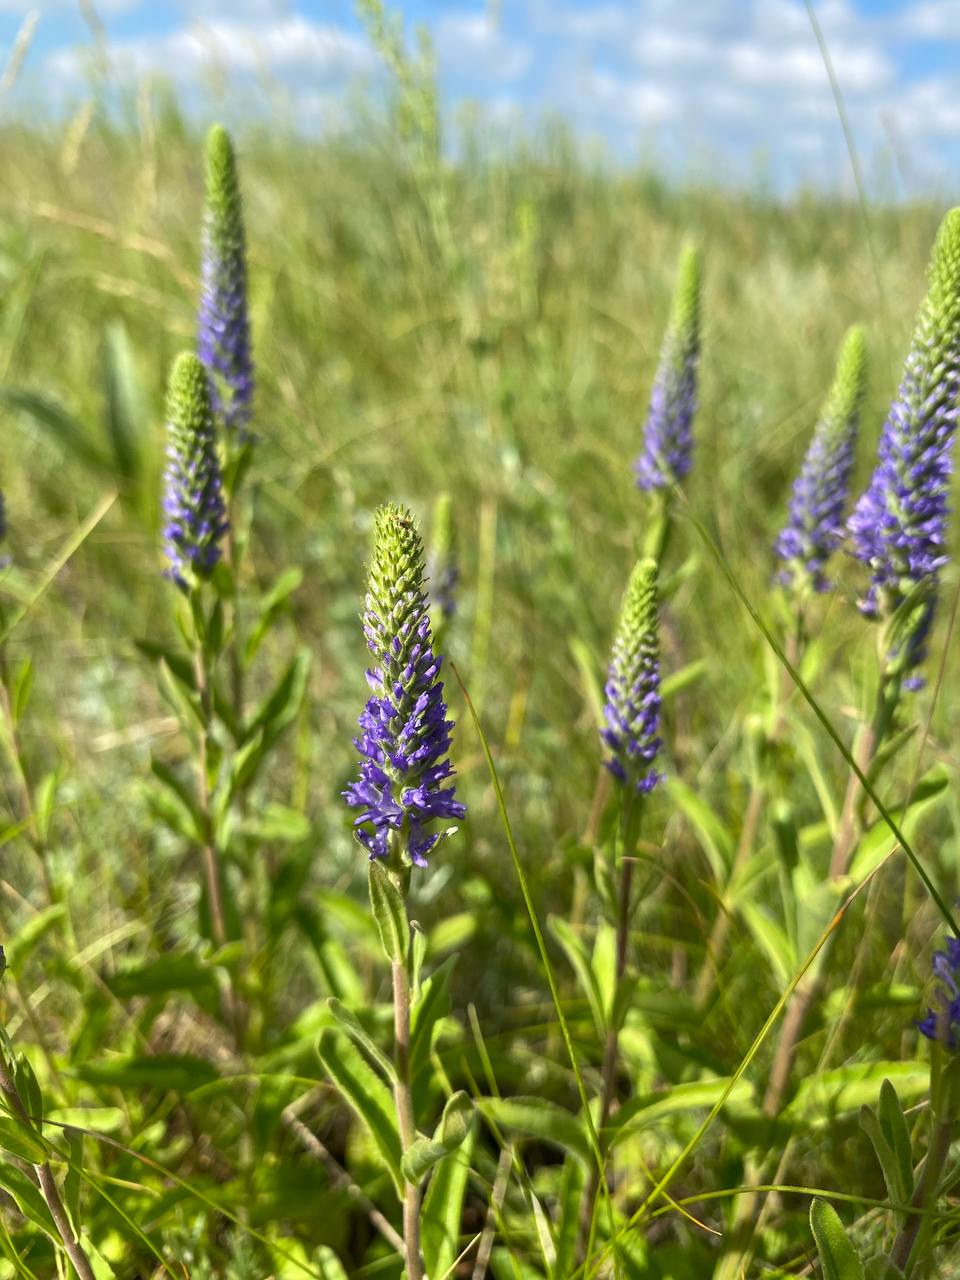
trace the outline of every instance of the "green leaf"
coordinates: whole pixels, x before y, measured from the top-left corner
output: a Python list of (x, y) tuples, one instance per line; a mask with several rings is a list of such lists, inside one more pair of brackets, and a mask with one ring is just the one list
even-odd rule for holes
[(718, 882), (725, 882), (733, 860), (734, 844), (732, 835), (715, 813), (697, 793), (677, 778), (669, 777), (666, 786), (670, 798), (685, 815), (691, 824)]
[(44, 1113), (44, 1105), (42, 1092), (32, 1065), (24, 1055), (20, 1054), (15, 1058), (14, 1083), (17, 1091), (32, 1123), (38, 1127), (42, 1125)]
[(433, 1280), (449, 1280), (453, 1266), (461, 1250), (460, 1235), (464, 1201), (475, 1142), (476, 1126), (470, 1125), (463, 1141), (452, 1153), (444, 1157), (436, 1167), (423, 1203), (421, 1225), (421, 1244), (427, 1275)]
[(541, 1098), (519, 1096), (511, 1098), (480, 1098), (476, 1104), (483, 1115), (501, 1127), (560, 1148), (574, 1155), (585, 1164), (589, 1164), (592, 1158), (590, 1143), (585, 1128), (580, 1119), (556, 1104)]
[(439, 1021), (449, 1013), (450, 1007), (449, 980), (458, 957), (449, 956), (422, 984), (419, 991), (414, 995), (411, 1012), (410, 1069), (411, 1081), (415, 1082), (421, 1070), (428, 1061), (434, 1029)]
[(92, 469), (110, 474), (112, 464), (91, 441), (83, 425), (60, 405), (40, 394), (24, 389), (0, 385), (0, 403), (29, 416), (76, 459)]
[(147, 1057), (132, 1056), (98, 1062), (88, 1062), (77, 1068), (77, 1076), (89, 1083), (120, 1088), (150, 1088), (184, 1094), (206, 1085), (219, 1078), (219, 1073), (213, 1064), (203, 1059), (187, 1055), (166, 1054)]
[(139, 488), (148, 470), (143, 455), (151, 439), (147, 429), (151, 422), (151, 413), (143, 386), (137, 372), (134, 355), (127, 331), (122, 321), (116, 320), (107, 326), (104, 334), (103, 371), (106, 406), (105, 426), (116, 472), (134, 487)]
[(566, 1156), (558, 1196), (558, 1225), (555, 1248), (556, 1256), (552, 1271), (553, 1280), (565, 1280), (575, 1272), (575, 1249), (578, 1236), (581, 1204), (585, 1188), (585, 1172), (583, 1164), (577, 1158)]
[[(191, 787), (173, 768), (164, 762), (154, 758), (151, 762), (151, 771), (158, 780), (179, 802), (179, 806), (190, 816), (186, 824), (186, 832), (192, 832), (191, 838), (203, 844), (203, 833), (205, 820)], [(183, 821), (182, 815), (179, 821)]]
[(392, 1085), (396, 1079), (396, 1073), (393, 1064), (368, 1033), (353, 1012), (346, 1008), (337, 997), (331, 996), (326, 999), (326, 1006), (330, 1013), (340, 1026), (360, 1048), (364, 1050), (379, 1066), (388, 1084)]
[(599, 985), (584, 944), (568, 922), (560, 917), (550, 916), (547, 923), (550, 931), (558, 941), (576, 974), (582, 991), (589, 1003), (598, 1035), (603, 1042), (607, 1036), (607, 1015)]
[(386, 868), (377, 860), (370, 860), (368, 864), (368, 878), (370, 899), (373, 916), (377, 926), (384, 952), (389, 961), (405, 965), (410, 941), (410, 930), (405, 901), (399, 888)]
[(863, 1266), (856, 1250), (847, 1237), (839, 1216), (832, 1206), (822, 1199), (814, 1198), (810, 1211), (810, 1223), (818, 1251), (825, 1280), (865, 1280)]
[(10, 699), (13, 720), (15, 725), (19, 722), (29, 702), (34, 682), (34, 668), (31, 660), (28, 656), (19, 666), (13, 679)]
[(0, 1118), (0, 1149), (33, 1164), (43, 1163), (48, 1157), (48, 1150), (39, 1135), (30, 1127), (13, 1117)]
[(178, 792), (167, 786), (166, 779), (162, 785), (144, 780), (140, 784), (140, 790), (154, 818), (161, 822), (175, 834), (192, 844), (204, 844), (203, 837), (197, 825), (197, 818), (191, 806), (185, 804)]
[[(908, 841), (913, 839), (920, 821), (929, 811), (950, 795), (950, 776), (945, 766), (938, 763), (921, 778), (912, 792), (910, 804), (900, 818), (900, 826)], [(896, 848), (898, 843), (885, 821), (878, 821), (861, 838), (851, 865), (850, 876), (858, 884), (871, 872)], [(898, 806), (891, 806), (895, 811)]]
[(244, 821), (241, 828), (243, 834), (263, 842), (300, 843), (310, 838), (311, 826), (308, 817), (300, 811), (275, 802), (269, 802), (258, 813)]
[(193, 955), (167, 956), (159, 960), (120, 970), (107, 978), (107, 984), (114, 995), (121, 1000), (139, 996), (161, 994), (171, 991), (193, 991), (216, 986), (216, 975), (213, 969)]
[(268, 594), (259, 602), (256, 621), (247, 638), (245, 660), (247, 664), (251, 663), (276, 618), (283, 608), (291, 594), (298, 589), (302, 582), (303, 574), (299, 568), (290, 568), (283, 572)]
[(0, 1161), (0, 1186), (13, 1198), (24, 1217), (38, 1227), (56, 1242), (60, 1244), (60, 1237), (49, 1210), (40, 1191), (25, 1172), (8, 1161)]
[(404, 1176), (408, 1181), (418, 1184), (429, 1170), (443, 1158), (458, 1148), (466, 1139), (474, 1117), (474, 1107), (469, 1097), (463, 1090), (452, 1095), (445, 1106), (441, 1119), (432, 1138), (419, 1137), (402, 1157), (401, 1167)]
[[(663, 1092), (638, 1097), (624, 1104), (611, 1119), (605, 1132), (611, 1135), (609, 1145), (610, 1149), (668, 1116), (689, 1110), (713, 1107), (731, 1085), (729, 1076), (710, 1080), (681, 1083)], [(748, 1081), (741, 1079), (727, 1097), (727, 1106), (747, 1102), (752, 1098), (753, 1090)]]
[(796, 966), (796, 955), (786, 932), (767, 912), (766, 908), (745, 898), (741, 898), (738, 904), (739, 910), (759, 949), (766, 955), (780, 988), (784, 990), (791, 980)]
[(667, 700), (694, 684), (706, 673), (709, 667), (709, 661), (705, 659), (697, 659), (687, 664), (683, 667), (667, 676), (661, 682), (660, 692), (662, 700)]
[(879, 1122), (883, 1133), (897, 1163), (902, 1183), (902, 1203), (906, 1203), (912, 1196), (914, 1187), (912, 1147), (909, 1131), (896, 1088), (888, 1078), (884, 1078), (881, 1088), (879, 1103)]
[(431, 958), (448, 951), (457, 950), (475, 936), (477, 929), (476, 916), (471, 912), (465, 911), (445, 916), (430, 929), (428, 941), (428, 950)]
[(366, 1126), (394, 1182), (398, 1195), (402, 1195), (401, 1145), (394, 1112), (394, 1102), (391, 1092), (345, 1034), (329, 1029), (321, 1032), (317, 1046), (318, 1055), (325, 1070), (345, 1100)]
[(60, 924), (65, 915), (66, 909), (65, 904), (58, 903), (38, 912), (27, 921), (8, 943), (6, 947), (8, 962), (17, 974), (23, 975), (26, 964), (33, 952), (45, 936)]
[(908, 1200), (902, 1178), (901, 1170), (883, 1131), (876, 1113), (870, 1107), (862, 1106), (860, 1116), (860, 1126), (870, 1140), (881, 1168), (889, 1197), (894, 1203), (905, 1204)]
[(253, 715), (248, 728), (248, 733), (254, 733), (262, 727), (268, 740), (272, 742), (296, 717), (304, 699), (311, 660), (309, 651), (301, 650), (290, 663), (271, 692), (263, 701)]
[(832, 1123), (836, 1115), (858, 1111), (862, 1105), (877, 1105), (885, 1077), (897, 1082), (899, 1096), (907, 1100), (916, 1100), (928, 1091), (930, 1082), (928, 1065), (917, 1062), (880, 1061), (872, 1064), (855, 1064), (815, 1074), (801, 1081), (796, 1093), (784, 1113), (785, 1118), (819, 1128)]

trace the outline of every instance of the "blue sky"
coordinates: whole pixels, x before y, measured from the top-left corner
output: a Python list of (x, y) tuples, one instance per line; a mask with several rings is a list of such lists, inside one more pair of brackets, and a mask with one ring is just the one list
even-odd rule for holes
[[(827, 79), (802, 0), (409, 0), (391, 7), (432, 32), (445, 103), (477, 102), (494, 130), (510, 136), (557, 114), (621, 163), (643, 156), (672, 172), (749, 182), (761, 177), (779, 187), (803, 184), (846, 189), (851, 175)], [(381, 70), (349, 0), (101, 0), (96, 4), (112, 77), (121, 85), (168, 77), (198, 110), (216, 110), (228, 118), (275, 109), (280, 100), (311, 130), (341, 127), (356, 87), (376, 84)], [(960, 0), (816, 0), (817, 14), (828, 42), (869, 181), (889, 195), (929, 190), (954, 194), (960, 183)], [(9, 49), (28, 12), (37, 16), (19, 87), (5, 108), (78, 105), (88, 96), (92, 35), (75, 0), (0, 0), (0, 49)]]

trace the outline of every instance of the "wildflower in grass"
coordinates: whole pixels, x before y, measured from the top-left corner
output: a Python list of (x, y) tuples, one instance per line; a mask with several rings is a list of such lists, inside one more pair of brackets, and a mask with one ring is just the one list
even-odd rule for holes
[(776, 553), (784, 563), (777, 580), (799, 594), (810, 588), (818, 592), (827, 591), (831, 585), (823, 571), (827, 561), (839, 545), (843, 535), (843, 517), (854, 460), (859, 418), (866, 382), (866, 350), (863, 330), (855, 325), (847, 333), (838, 361), (834, 383), (824, 404), (808, 450), (793, 489), (787, 522), (776, 543)]
[(932, 967), (937, 986), (935, 996), (937, 1007), (928, 1009), (926, 1017), (917, 1023), (919, 1031), (929, 1039), (943, 1044), (951, 1050), (960, 1049), (960, 938), (948, 936), (945, 941), (947, 950), (935, 952)]
[(940, 226), (932, 258), (928, 293), (920, 311), (899, 389), (882, 431), (876, 468), (849, 521), (855, 555), (871, 572), (871, 583), (859, 606), (865, 615), (889, 622), (910, 599), (917, 603), (902, 639), (890, 655), (904, 674), (922, 662), (935, 605), (939, 572), (946, 560), (945, 545), (952, 441), (956, 429), (960, 383), (960, 207), (949, 212)]
[(638, 487), (644, 490), (664, 489), (686, 476), (691, 467), (693, 442), (692, 424), (697, 405), (697, 370), (700, 348), (700, 258), (697, 249), (686, 245), (681, 255), (670, 317), (663, 341), (651, 396), (642, 449), (634, 468)]
[(658, 733), (660, 710), (660, 685), (657, 607), (657, 565), (652, 559), (643, 559), (634, 567), (624, 598), (605, 689), (606, 701), (604, 712), (606, 724), (600, 735), (610, 752), (606, 767), (622, 782), (639, 793), (650, 792), (662, 778), (652, 767), (661, 743)]
[(438, 610), (440, 619), (444, 624), (452, 620), (457, 608), (457, 591), (460, 575), (459, 564), (455, 545), (450, 494), (443, 493), (437, 500), (434, 512), (431, 543), (427, 572), (431, 600)]
[(163, 506), (167, 521), (164, 530), (167, 557), (170, 563), (169, 576), (186, 591), (199, 580), (210, 576), (221, 555), (220, 543), (228, 528), (207, 373), (199, 359), (193, 353), (182, 353), (176, 361), (170, 376), (167, 405), (168, 439)]
[(449, 832), (427, 832), (427, 824), (438, 818), (463, 819), (466, 807), (455, 799), (455, 788), (443, 785), (454, 773), (447, 756), (452, 722), (448, 720), (439, 673), (441, 659), (433, 653), (427, 598), (424, 589), (424, 552), (416, 522), (408, 510), (392, 504), (377, 509), (374, 544), (363, 617), (364, 633), (375, 664), (366, 674), (373, 693), (359, 719), (361, 734), (354, 741), (361, 755), (360, 777), (343, 794), (349, 805), (363, 810), (355, 820), (356, 835), (371, 857), (385, 859), (397, 852), (404, 863), (425, 866), (427, 853)]
[(212, 126), (207, 139), (206, 201), (204, 215), (200, 302), (198, 316), (198, 354), (209, 372), (214, 409), (221, 415), (229, 437), (244, 441), (251, 416), (254, 384), (247, 307), (247, 275), (244, 224), (235, 155), (230, 137), (220, 124)]

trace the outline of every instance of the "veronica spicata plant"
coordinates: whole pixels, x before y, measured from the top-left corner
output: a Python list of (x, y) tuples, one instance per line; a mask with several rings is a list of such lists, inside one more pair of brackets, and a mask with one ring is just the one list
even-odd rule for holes
[(847, 332), (838, 360), (834, 382), (825, 402), (799, 474), (794, 483), (787, 522), (776, 542), (776, 553), (783, 564), (777, 579), (799, 600), (811, 591), (822, 593), (832, 586), (824, 571), (827, 562), (840, 545), (844, 532), (843, 519), (854, 461), (860, 414), (866, 387), (866, 347), (863, 329), (856, 325)]
[(413, 516), (404, 508), (388, 504), (376, 512), (374, 544), (362, 628), (375, 663), (366, 673), (372, 692), (359, 719), (360, 735), (354, 742), (362, 756), (359, 779), (343, 793), (349, 805), (363, 810), (354, 821), (357, 838), (372, 858), (387, 860), (398, 866), (426, 866), (427, 855), (450, 830), (427, 830), (435, 819), (463, 819), (467, 810), (455, 797), (455, 788), (446, 784), (454, 772), (447, 757), (452, 722), (448, 720), (439, 673), (442, 660), (433, 652), (427, 596), (425, 591), (423, 545)]
[(658, 734), (660, 711), (660, 682), (657, 610), (657, 565), (653, 560), (643, 559), (635, 566), (625, 594), (605, 686), (604, 727), (600, 734), (608, 750), (607, 768), (629, 792), (644, 794), (652, 790), (661, 778), (653, 766), (661, 744)]
[[(360, 777), (343, 792), (348, 805), (361, 809), (353, 827), (368, 856), (371, 905), (392, 970), (394, 1006), (394, 1095), (402, 1159), (398, 1179), (403, 1208), (403, 1245), (408, 1280), (424, 1280), (420, 1238), (420, 1202), (423, 1178), (433, 1165), (466, 1138), (471, 1104), (465, 1094), (451, 1097), (433, 1141), (418, 1136), (410, 1074), (411, 993), (418, 985), (419, 960), (411, 939), (406, 903), (412, 866), (426, 867), (427, 856), (452, 829), (429, 830), (437, 819), (463, 819), (467, 811), (448, 782), (453, 772), (448, 756), (451, 727), (439, 678), (440, 658), (434, 653), (425, 585), (424, 550), (416, 522), (407, 509), (391, 504), (377, 509), (362, 628), (374, 662), (366, 675), (372, 691), (359, 721)], [(337, 1075), (330, 1051), (321, 1044), (320, 1054), (331, 1073)]]
[(642, 450), (634, 467), (638, 487), (644, 490), (666, 489), (683, 480), (691, 469), (693, 450), (693, 420), (697, 406), (697, 373), (700, 354), (700, 290), (701, 264), (698, 250), (687, 244), (681, 253), (670, 316), (663, 340), (645, 427)]
[(233, 144), (227, 131), (217, 123), (208, 133), (206, 155), (206, 199), (204, 211), (200, 303), (198, 313), (198, 353), (210, 376), (213, 405), (222, 420), (228, 443), (242, 444), (247, 438), (252, 409), (254, 378), (248, 315), (246, 248), (242, 203)]
[[(618, 990), (623, 983), (627, 968), (634, 865), (645, 799), (663, 778), (654, 766), (660, 747), (660, 682), (657, 563), (646, 557), (635, 564), (624, 596), (612, 649), (605, 694), (603, 743), (607, 750), (605, 764), (616, 781), (619, 823), (612, 859), (597, 858), (597, 878), (601, 899), (611, 916), (615, 935), (615, 971)], [(615, 1100), (620, 1031), (628, 1009), (627, 1001), (618, 1001), (608, 1013), (601, 1076), (599, 1133), (602, 1146), (606, 1143), (605, 1133)], [(581, 1203), (575, 1255), (580, 1264), (592, 1251), (600, 1173), (592, 1163)], [(612, 882), (614, 869), (620, 871), (615, 886)]]
[(932, 256), (928, 292), (920, 311), (897, 396), (893, 401), (881, 435), (876, 468), (849, 521), (855, 557), (870, 571), (870, 584), (859, 606), (865, 615), (884, 624), (881, 642), (885, 667), (889, 676), (907, 676), (906, 687), (914, 687), (920, 682), (909, 674), (922, 663), (936, 602), (940, 571), (946, 560), (945, 547), (952, 443), (956, 428), (960, 390), (960, 210), (950, 210), (940, 226)]
[(222, 542), (228, 528), (221, 470), (207, 374), (199, 359), (191, 353), (182, 353), (171, 372), (167, 401), (168, 439), (163, 508), (166, 519), (164, 537), (170, 577), (185, 592), (210, 577), (222, 555)]

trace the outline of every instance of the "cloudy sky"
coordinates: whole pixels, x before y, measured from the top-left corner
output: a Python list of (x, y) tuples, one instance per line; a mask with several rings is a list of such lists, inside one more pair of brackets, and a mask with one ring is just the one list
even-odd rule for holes
[[(410, 29), (421, 23), (432, 33), (445, 101), (480, 103), (495, 130), (528, 130), (542, 119), (563, 115), (583, 137), (598, 141), (617, 162), (649, 157), (671, 171), (784, 185), (848, 186), (849, 166), (824, 65), (802, 0), (410, 0), (391, 6), (402, 11)], [(94, 4), (113, 79), (122, 83), (155, 75), (171, 78), (197, 107), (212, 90), (230, 95), (220, 111), (228, 116), (266, 109), (282, 95), (310, 128), (337, 127), (357, 86), (376, 86), (380, 68), (349, 0), (98, 0)], [(960, 185), (960, 0), (815, 0), (869, 183), (891, 194), (928, 190), (955, 192)], [(0, 50), (9, 50), (28, 12), (38, 19), (20, 85), (4, 109), (29, 101), (80, 103), (88, 90), (95, 27), (74, 0), (0, 0)]]

